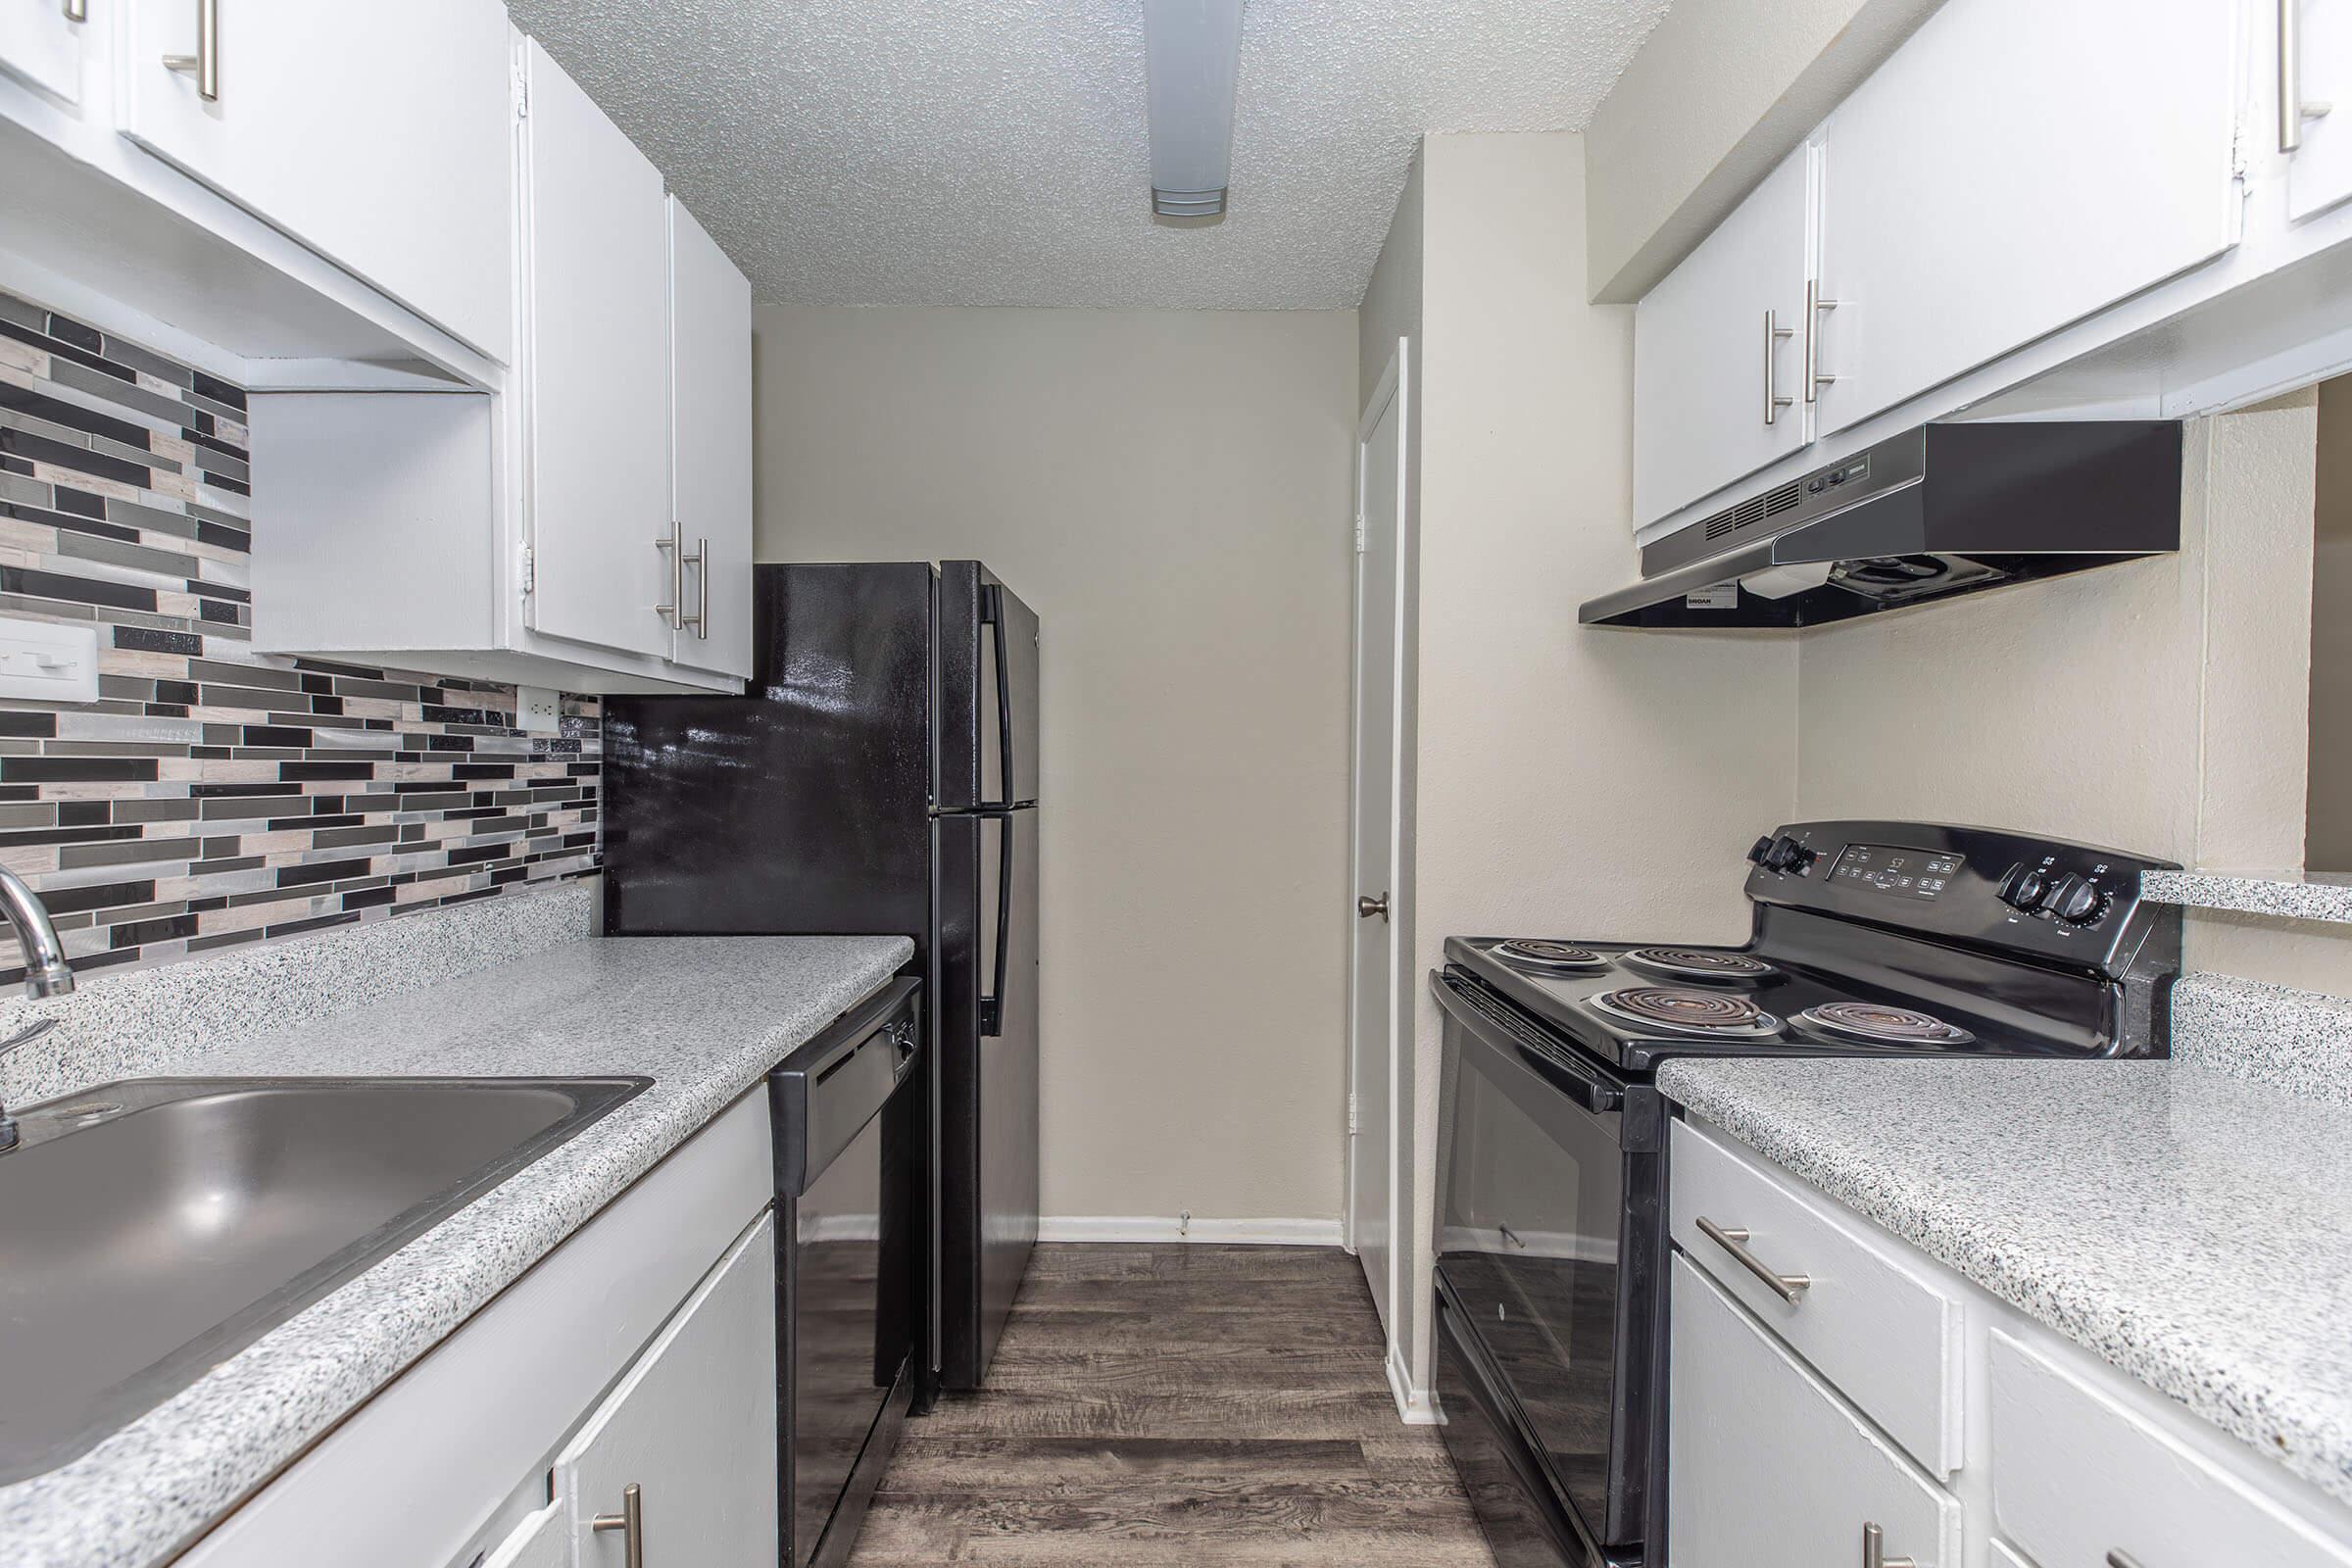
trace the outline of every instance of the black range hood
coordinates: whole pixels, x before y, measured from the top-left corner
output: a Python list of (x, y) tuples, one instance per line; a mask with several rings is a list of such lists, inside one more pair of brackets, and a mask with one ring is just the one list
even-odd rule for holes
[(1580, 606), (1583, 624), (1671, 628), (1808, 626), (2179, 549), (2182, 427), (2176, 421), (2026, 422), (1927, 424), (1758, 494), (1664, 536), (1642, 549), (1642, 581)]

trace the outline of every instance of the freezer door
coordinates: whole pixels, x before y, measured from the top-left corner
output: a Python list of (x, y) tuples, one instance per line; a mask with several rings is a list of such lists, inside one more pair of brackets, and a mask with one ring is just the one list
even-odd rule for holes
[(1039, 1204), (1038, 810), (1029, 808), (992, 816), (943, 816), (937, 820), (939, 883), (936, 1086), (939, 1122), (940, 1344), (942, 1384), (949, 1389), (975, 1389), (983, 1378), (1024, 1275), (1037, 1235)]
[(940, 574), (938, 808), (944, 811), (1005, 807), (1039, 800), (1039, 623), (1036, 614), (979, 562), (943, 562)]

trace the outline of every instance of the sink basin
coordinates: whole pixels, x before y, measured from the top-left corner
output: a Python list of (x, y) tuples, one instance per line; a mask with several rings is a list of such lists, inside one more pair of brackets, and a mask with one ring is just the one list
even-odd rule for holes
[(488, 1079), (141, 1079), (107, 1085), (18, 1112), (24, 1142), (0, 1158), (0, 1484), (23, 1480), (73, 1458), (644, 1089), (645, 1078)]

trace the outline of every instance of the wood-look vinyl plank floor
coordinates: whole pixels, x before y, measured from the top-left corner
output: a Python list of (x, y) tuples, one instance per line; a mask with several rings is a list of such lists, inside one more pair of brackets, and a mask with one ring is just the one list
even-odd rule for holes
[(851, 1568), (972, 1563), (995, 1568), (1491, 1568), (1492, 1560), (1436, 1430), (1399, 1424), (1385, 1377), (1379, 1324), (1355, 1260), (1334, 1250), (1160, 1245), (1039, 1247), (984, 1389), (910, 1422), (866, 1522)]

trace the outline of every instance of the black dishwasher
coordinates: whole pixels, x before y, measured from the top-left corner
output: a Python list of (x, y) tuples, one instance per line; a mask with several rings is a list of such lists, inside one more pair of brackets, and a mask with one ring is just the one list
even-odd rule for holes
[(896, 1443), (913, 1394), (911, 1360), (918, 1331), (918, 1199), (926, 1145), (913, 1070), (920, 1051), (919, 981), (903, 977), (852, 1009), (786, 1059), (769, 1076), (777, 1194), (779, 1442), (784, 1568), (845, 1563)]

